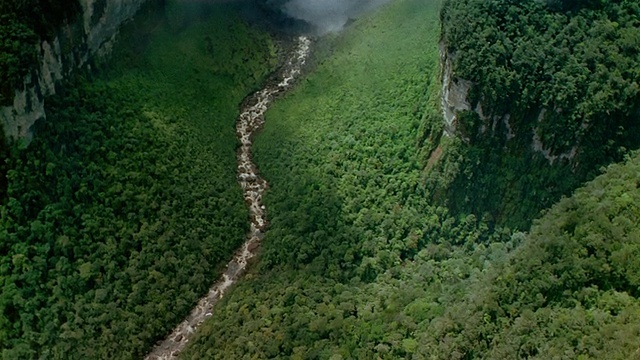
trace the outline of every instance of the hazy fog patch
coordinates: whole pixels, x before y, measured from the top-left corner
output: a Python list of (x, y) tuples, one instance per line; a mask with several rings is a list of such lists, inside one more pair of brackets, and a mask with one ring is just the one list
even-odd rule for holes
[(283, 10), (289, 15), (295, 18), (306, 21), (315, 27), (318, 32), (322, 34), (341, 30), (349, 20), (357, 17), (365, 12), (373, 9), (385, 3), (390, 0), (317, 0), (313, 1), (303, 0), (290, 0), (283, 5)]

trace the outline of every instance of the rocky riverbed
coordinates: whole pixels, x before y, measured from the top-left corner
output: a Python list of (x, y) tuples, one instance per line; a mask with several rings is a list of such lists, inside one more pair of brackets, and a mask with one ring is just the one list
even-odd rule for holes
[(211, 288), (206, 296), (201, 299), (186, 319), (175, 328), (169, 336), (155, 347), (145, 359), (150, 360), (162, 360), (175, 359), (193, 335), (199, 326), (213, 313), (215, 304), (223, 297), (225, 293), (243, 274), (250, 258), (254, 257), (267, 225), (265, 206), (262, 202), (262, 196), (268, 185), (266, 181), (260, 177), (258, 170), (252, 159), (252, 142), (254, 134), (264, 125), (264, 115), (276, 96), (290, 89), (301, 74), (309, 54), (311, 42), (309, 38), (302, 36), (295, 39), (296, 44), (293, 48), (282, 67), (267, 83), (265, 87), (251, 95), (243, 102), (236, 126), (236, 132), (241, 144), (237, 154), (237, 165), (238, 181), (243, 190), (245, 200), (250, 212), (250, 229), (245, 242), (227, 265), (223, 274)]

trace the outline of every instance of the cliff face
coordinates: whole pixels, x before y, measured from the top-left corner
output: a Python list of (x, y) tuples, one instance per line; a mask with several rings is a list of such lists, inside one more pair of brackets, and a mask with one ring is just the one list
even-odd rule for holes
[(536, 126), (547, 120), (547, 109), (543, 108), (539, 109), (537, 119), (529, 134), (517, 133), (510, 121), (512, 115), (508, 113), (493, 115), (488, 115), (484, 113), (481, 100), (472, 105), (469, 99), (469, 92), (474, 85), (472, 81), (456, 77), (453, 64), (456, 54), (448, 52), (445, 44), (441, 42), (440, 46), (442, 89), (442, 99), (441, 103), (443, 114), (445, 134), (449, 136), (460, 136), (465, 142), (469, 142), (469, 135), (459, 129), (459, 115), (465, 111), (472, 111), (477, 115), (481, 122), (477, 129), (478, 133), (472, 135), (485, 136), (503, 136), (507, 142), (519, 136), (527, 138), (533, 151), (538, 153), (545, 157), (551, 164), (558, 159), (573, 160), (578, 150), (577, 143), (568, 151), (561, 153), (555, 153), (543, 143)]
[(453, 71), (453, 61), (454, 55), (448, 52), (445, 45), (441, 42), (440, 46), (442, 89), (442, 108), (445, 125), (444, 130), (448, 136), (454, 136), (458, 118), (458, 112), (471, 110), (471, 105), (467, 99), (469, 91), (472, 85), (471, 81), (455, 78)]
[(57, 84), (78, 69), (88, 65), (88, 60), (94, 56), (102, 57), (109, 53), (114, 40), (122, 23), (132, 18), (146, 0), (80, 0), (82, 8), (82, 15), (74, 22), (62, 27), (52, 41), (41, 41), (37, 46), (39, 65), (35, 68), (24, 78), (23, 89), (16, 89), (12, 105), (0, 107), (0, 117), (6, 137), (13, 140), (23, 140), (28, 143), (32, 137), (32, 126), (37, 120), (46, 118), (44, 107), (45, 96), (55, 94)]

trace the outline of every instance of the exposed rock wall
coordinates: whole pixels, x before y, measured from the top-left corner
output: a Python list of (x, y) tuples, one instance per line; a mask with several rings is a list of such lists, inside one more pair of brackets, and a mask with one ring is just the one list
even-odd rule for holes
[(23, 89), (16, 89), (12, 106), (0, 107), (0, 117), (6, 137), (13, 140), (23, 140), (28, 143), (32, 137), (32, 126), (37, 120), (46, 118), (44, 107), (45, 96), (55, 94), (59, 82), (75, 71), (87, 65), (90, 58), (97, 56), (102, 57), (109, 53), (118, 30), (123, 23), (132, 18), (146, 0), (80, 0), (82, 8), (82, 14), (75, 22), (66, 25), (59, 29), (58, 34), (50, 41), (42, 41), (37, 45), (39, 64), (24, 78)]
[(453, 71), (453, 62), (455, 55), (448, 52), (445, 45), (441, 42), (440, 48), (442, 79), (442, 108), (445, 125), (444, 130), (446, 135), (454, 136), (458, 118), (458, 112), (471, 110), (471, 105), (468, 100), (468, 93), (472, 85), (471, 81), (455, 78)]
[[(486, 136), (503, 136), (508, 141), (520, 136), (529, 136), (531, 140), (531, 149), (543, 155), (551, 164), (558, 159), (572, 160), (578, 152), (578, 144), (574, 145), (569, 151), (555, 155), (551, 149), (543, 144), (535, 124), (529, 135), (517, 133), (511, 123), (511, 113), (493, 115), (485, 114), (481, 100), (473, 105), (469, 100), (469, 91), (474, 86), (473, 82), (455, 76), (454, 65), (456, 54), (448, 51), (445, 44), (441, 42), (440, 46), (442, 89), (442, 106), (445, 134), (449, 136), (460, 136), (464, 142), (469, 142), (469, 138), (461, 131), (458, 131), (459, 123), (459, 113), (465, 111), (472, 111), (476, 113), (483, 123), (478, 129), (480, 134)], [(538, 124), (545, 120), (547, 109), (541, 108), (537, 120)], [(490, 128), (492, 133), (485, 134)]]

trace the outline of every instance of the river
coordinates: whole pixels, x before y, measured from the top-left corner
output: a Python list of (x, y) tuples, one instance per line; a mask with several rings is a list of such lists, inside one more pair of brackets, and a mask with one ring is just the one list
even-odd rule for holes
[(311, 42), (309, 38), (301, 36), (296, 39), (296, 44), (288, 55), (284, 65), (262, 89), (249, 96), (242, 104), (236, 126), (236, 132), (241, 145), (237, 153), (237, 173), (238, 181), (243, 190), (245, 202), (249, 208), (250, 218), (250, 230), (243, 245), (238, 249), (233, 258), (227, 265), (223, 274), (213, 285), (207, 294), (197, 304), (186, 319), (177, 326), (168, 337), (154, 347), (144, 360), (164, 360), (175, 359), (186, 345), (200, 325), (213, 313), (215, 304), (222, 298), (227, 290), (242, 276), (249, 260), (254, 257), (267, 225), (265, 213), (265, 207), (262, 201), (262, 196), (268, 185), (266, 181), (260, 177), (258, 170), (252, 159), (252, 142), (254, 134), (264, 125), (264, 115), (276, 96), (290, 89), (301, 74), (309, 54)]

